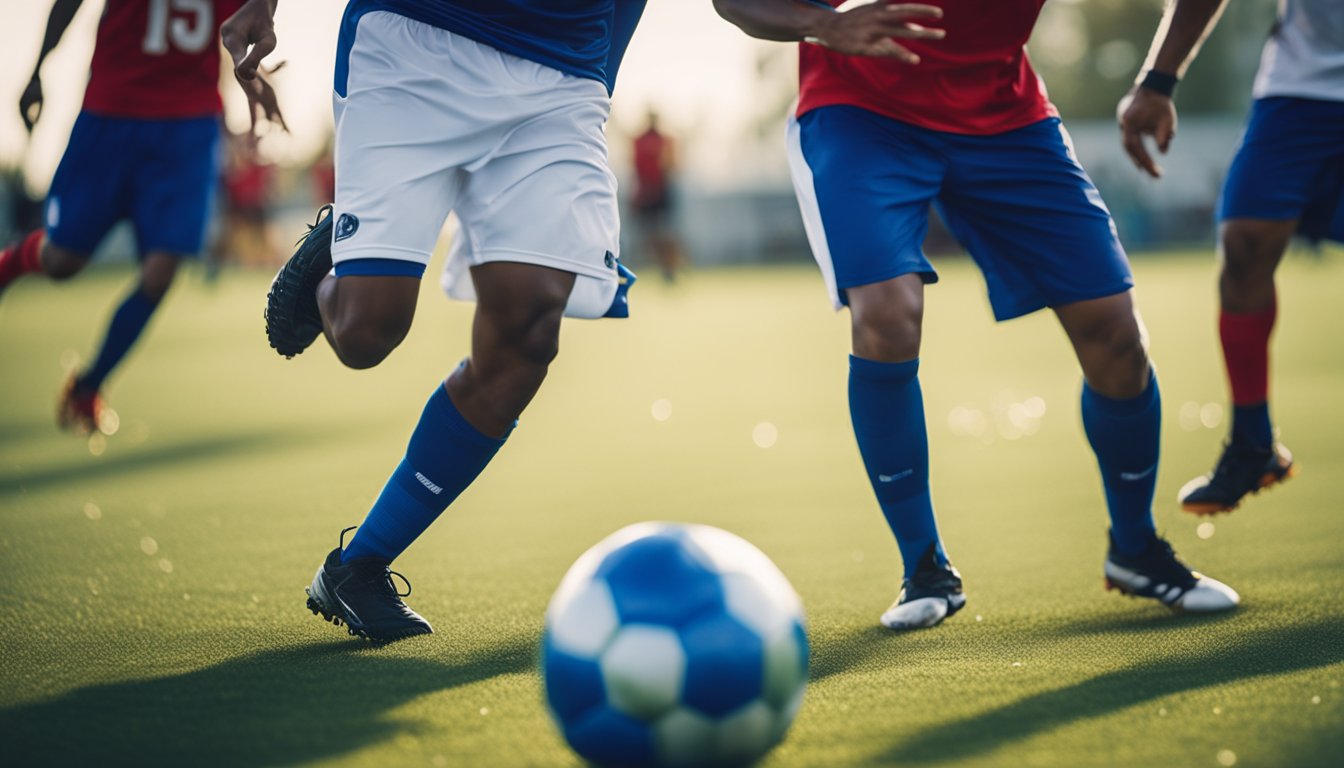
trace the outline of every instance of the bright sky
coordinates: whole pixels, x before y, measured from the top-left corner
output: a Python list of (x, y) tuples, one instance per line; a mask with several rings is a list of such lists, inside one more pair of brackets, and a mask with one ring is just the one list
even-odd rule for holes
[[(675, 135), (694, 131), (696, 137), (684, 153), (690, 166), (723, 168), (720, 160), (732, 157), (731, 144), (749, 122), (756, 107), (757, 52), (769, 44), (751, 40), (716, 15), (709, 0), (651, 0), (621, 70), (613, 108), (613, 134), (639, 126), (648, 107), (656, 104), (665, 126)], [(102, 0), (87, 0), (58, 47), (48, 58), (42, 70), (45, 99), (44, 114), (29, 142), (18, 115), (17, 104), (34, 64), (51, 4), (45, 0), (0, 0), (5, 5), (0, 41), (0, 164), (22, 159), (32, 185), (44, 190), (60, 157), (81, 101)], [(331, 74), (337, 30), (344, 3), (340, 0), (281, 0), (277, 17), (278, 50), (271, 60), (288, 62), (276, 81), (293, 137), (275, 136), (266, 138), (267, 152), (279, 159), (302, 159), (317, 150), (331, 125)], [(242, 95), (227, 87), (231, 125), (238, 129), (246, 124), (245, 109), (237, 109)], [(613, 147), (613, 161), (620, 165), (619, 151)]]

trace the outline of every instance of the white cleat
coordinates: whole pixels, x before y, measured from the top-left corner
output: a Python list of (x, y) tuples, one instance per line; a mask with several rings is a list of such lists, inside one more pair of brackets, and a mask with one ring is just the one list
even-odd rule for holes
[[(943, 597), (925, 597), (903, 603), (899, 600), (891, 605), (880, 617), (881, 625), (893, 630), (905, 630), (930, 627), (935, 626), (957, 609), (951, 609), (951, 600)], [(956, 595), (958, 610), (965, 601), (964, 595)]]
[(1127, 595), (1155, 599), (1173, 609), (1194, 613), (1207, 613), (1231, 610), (1240, 603), (1239, 594), (1226, 584), (1191, 570), (1176, 557), (1169, 543), (1158, 537), (1145, 553), (1138, 555), (1126, 555), (1116, 551), (1113, 540), (1104, 565), (1107, 589), (1116, 589)]
[(948, 563), (939, 561), (934, 545), (931, 545), (920, 560), (913, 575), (903, 583), (898, 599), (880, 616), (880, 624), (894, 630), (908, 630), (935, 626), (962, 608), (966, 601), (959, 573)]

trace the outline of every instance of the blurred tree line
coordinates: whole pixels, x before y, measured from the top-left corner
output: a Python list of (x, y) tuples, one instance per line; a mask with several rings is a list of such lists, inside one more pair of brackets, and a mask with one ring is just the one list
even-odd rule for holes
[[(1133, 81), (1147, 55), (1148, 48), (1165, 6), (1164, 0), (1052, 0), (1046, 3), (1028, 48), (1033, 64), (1045, 81), (1051, 97), (1067, 119), (1113, 118), (1117, 100)], [(1187, 74), (1177, 94), (1181, 115), (1242, 113), (1249, 104), (1251, 87), (1263, 44), (1274, 24), (1277, 0), (1228, 0), (1223, 18)]]

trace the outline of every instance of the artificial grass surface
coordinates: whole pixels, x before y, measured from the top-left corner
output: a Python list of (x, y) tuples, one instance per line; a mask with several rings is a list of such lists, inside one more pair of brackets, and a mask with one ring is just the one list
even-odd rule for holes
[(1158, 521), (1185, 560), (1240, 590), (1244, 606), (1227, 617), (1185, 617), (1101, 589), (1106, 525), (1098, 480), (1077, 419), (1078, 374), (1062, 333), (1047, 313), (994, 327), (976, 273), (964, 260), (942, 263), (943, 282), (929, 289), (921, 376), (929, 418), (935, 498), (949, 552), (966, 579), (969, 607), (941, 628), (897, 635), (875, 623), (898, 589), (897, 551), (865, 484), (845, 407), (847, 317), (830, 312), (819, 278), (808, 268), (697, 273), (670, 289), (649, 277), (635, 289), (631, 321), (567, 324), (552, 376), (487, 474), (396, 564), (416, 585), (409, 602), (436, 626), (434, 636), (369, 648), (303, 610), (303, 590), (342, 526), (357, 524), (399, 456), (426, 396), (466, 351), (471, 308), (442, 301), (428, 279), (412, 336), (381, 368), (348, 372), (322, 346), (286, 362), (265, 347), (259, 311), (268, 275), (228, 274), (212, 288), (186, 275), (107, 392), (121, 428), (99, 448), (54, 431), (51, 410), (67, 364), (89, 350), (130, 275), (109, 269), (60, 287), (28, 279), (0, 297), (0, 628), (0, 752), (6, 765), (576, 765), (542, 707), (535, 657), (545, 603), (571, 561), (606, 534), (638, 519), (713, 523), (746, 537), (770, 555), (792, 580), (806, 604), (814, 660), (808, 698), (789, 736), (764, 765), (1335, 765), (1344, 759), (1344, 522), (1336, 479), (1344, 475), (1344, 348), (1337, 336), (1344, 263), (1338, 252), (1319, 262), (1295, 253), (1280, 271), (1282, 306), (1274, 359), (1274, 415), (1303, 475), (1197, 533), (1198, 520), (1175, 511), (1176, 488), (1213, 464), (1222, 435), (1223, 374), (1215, 342), (1213, 266), (1206, 254), (1138, 258), (1139, 302), (1151, 333), (1166, 406)]

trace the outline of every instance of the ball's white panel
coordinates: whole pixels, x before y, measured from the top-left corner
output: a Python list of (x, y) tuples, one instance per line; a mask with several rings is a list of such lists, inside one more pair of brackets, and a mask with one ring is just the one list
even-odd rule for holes
[(579, 657), (596, 658), (607, 645), (618, 624), (618, 616), (612, 594), (606, 581), (590, 579), (574, 584), (568, 591), (558, 592), (553, 598), (547, 612), (547, 625), (552, 643), (556, 649)]
[(776, 740), (776, 714), (765, 702), (757, 700), (721, 720), (718, 725), (715, 743), (714, 762), (720, 764), (739, 765), (754, 761), (771, 748)]
[(767, 570), (777, 570), (769, 558), (756, 547), (744, 539), (727, 531), (711, 526), (695, 524), (681, 526), (695, 555), (705, 563), (707, 567), (720, 572)]
[(779, 712), (800, 692), (806, 682), (806, 670), (803, 664), (803, 651), (800, 646), (798, 637), (790, 630), (778, 634), (766, 642), (764, 647), (765, 659), (763, 698)]
[(668, 766), (694, 768), (710, 764), (715, 747), (717, 732), (716, 724), (704, 715), (679, 707), (658, 720), (653, 729), (656, 754), (660, 764)]
[(647, 624), (630, 624), (621, 627), (599, 661), (609, 702), (614, 708), (636, 718), (651, 720), (675, 707), (679, 700), (685, 676), (686, 658), (678, 635), (670, 628)]
[(728, 572), (721, 577), (728, 612), (756, 633), (767, 643), (781, 634), (791, 633), (794, 622), (802, 619), (801, 602), (786, 581), (758, 578), (758, 572)]
[(801, 601), (783, 573), (763, 552), (744, 539), (721, 529), (703, 525), (690, 525), (685, 527), (690, 551), (709, 567), (723, 574), (745, 574), (759, 584), (759, 590), (768, 597), (770, 605), (778, 607), (800, 617), (802, 613)]

